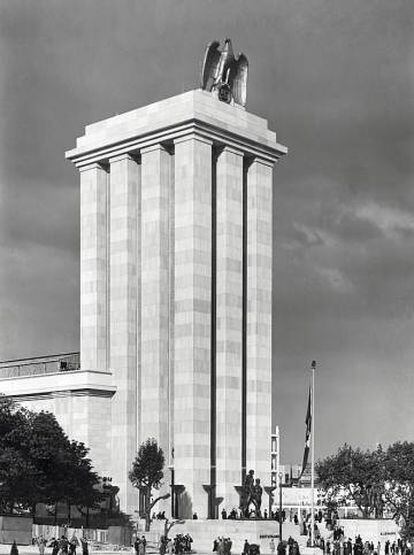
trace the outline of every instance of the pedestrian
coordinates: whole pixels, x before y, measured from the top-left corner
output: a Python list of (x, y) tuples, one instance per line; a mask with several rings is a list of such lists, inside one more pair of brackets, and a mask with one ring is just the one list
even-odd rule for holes
[(269, 543), (269, 546), (271, 555), (274, 555), (275, 551), (275, 543), (273, 538), (272, 537)]
[(159, 554), (161, 555), (165, 555), (166, 551), (166, 538), (163, 534), (160, 538), (159, 543)]
[(224, 555), (230, 555), (231, 553), (232, 542), (230, 538), (225, 538), (224, 541)]
[(38, 539), (37, 537), (37, 542), (36, 542), (38, 546), (39, 552), (40, 555), (44, 555), (45, 551), (46, 543), (46, 541), (42, 534)]
[(137, 537), (134, 543), (134, 547), (136, 555), (139, 555), (140, 547), (140, 539)]
[(19, 553), (17, 545), (15, 540), (14, 539), (11, 548), (10, 555), (19, 555)]
[[(69, 554), (72, 555), (76, 555), (76, 550), (79, 545), (79, 542), (75, 534), (74, 532), (69, 542)], [(44, 554), (39, 554), (42, 555)]]
[(67, 555), (68, 553), (69, 542), (66, 536), (64, 535), (63, 534), (59, 543), (59, 547), (60, 549), (61, 555)]
[(59, 549), (59, 541), (54, 537), (52, 537), (49, 547), (52, 547), (52, 555), (58, 555)]
[(140, 551), (139, 555), (146, 555), (146, 539), (144, 535), (141, 538), (140, 547)]
[(87, 538), (85, 537), (81, 537), (80, 542), (81, 542), (82, 550), (82, 555), (89, 555), (89, 551)]

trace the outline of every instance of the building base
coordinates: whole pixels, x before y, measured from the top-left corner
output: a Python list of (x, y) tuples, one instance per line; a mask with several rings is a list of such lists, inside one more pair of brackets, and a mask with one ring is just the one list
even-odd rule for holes
[[(270, 553), (269, 543), (272, 538), (277, 546), (279, 529), (277, 521), (271, 520), (208, 520), (200, 519), (182, 521), (174, 525), (169, 532), (169, 536), (173, 538), (178, 534), (190, 534), (193, 540), (192, 549), (198, 553), (207, 553), (212, 552), (214, 540), (220, 537), (230, 538), (232, 542), (231, 553), (242, 553), (245, 540), (251, 543), (259, 544), (261, 553)], [(151, 529), (150, 533), (144, 533), (148, 539), (155, 541), (164, 533), (164, 521), (156, 521), (151, 524)]]

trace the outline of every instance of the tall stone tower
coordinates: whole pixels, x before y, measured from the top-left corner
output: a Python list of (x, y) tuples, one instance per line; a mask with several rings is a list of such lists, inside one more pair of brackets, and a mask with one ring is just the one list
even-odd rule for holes
[[(98, 433), (88, 435), (91, 454), (97, 469), (108, 474), (120, 488), (121, 508), (129, 512), (137, 508), (137, 492), (128, 484), (128, 473), (138, 445), (150, 436), (156, 438), (166, 454), (165, 490), (173, 485), (176, 516), (189, 517), (196, 511), (199, 517), (213, 516), (223, 508), (238, 506), (239, 501), (235, 486), (241, 486), (246, 469), (254, 469), (263, 486), (270, 485), (271, 392), (272, 220), (273, 166), (288, 149), (276, 142), (276, 134), (268, 129), (267, 122), (239, 106), (222, 103), (216, 95), (203, 90), (195, 90), (89, 125), (67, 156), (80, 170), (81, 204), (81, 370), (93, 373), (95, 384), (111, 382), (113, 389), (100, 408)], [(91, 405), (90, 414), (96, 428), (96, 416)]]

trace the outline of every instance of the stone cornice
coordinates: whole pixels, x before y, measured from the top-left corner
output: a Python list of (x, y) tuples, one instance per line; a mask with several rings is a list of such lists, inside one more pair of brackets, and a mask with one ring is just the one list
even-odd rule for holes
[(233, 147), (251, 157), (259, 157), (273, 163), (288, 152), (288, 148), (277, 143), (272, 147), (266, 145), (199, 120), (193, 119), (178, 125), (164, 128), (147, 134), (116, 141), (110, 144), (105, 144), (85, 149), (76, 148), (66, 153), (66, 158), (70, 160), (80, 169), (93, 163), (107, 163), (113, 157), (131, 153), (137, 153), (142, 149), (154, 146), (160, 143), (170, 143), (191, 134), (198, 135), (213, 142), (214, 144)]
[(287, 148), (276, 142), (276, 134), (268, 129), (266, 120), (237, 108), (222, 103), (204, 91), (196, 90), (117, 116), (86, 126), (85, 135), (77, 139), (77, 147), (66, 153), (66, 158), (70, 160), (79, 168), (94, 162), (107, 163), (110, 158), (126, 154), (136, 155), (142, 149), (162, 144), (168, 147), (185, 136), (191, 134), (212, 142), (216, 145), (233, 147), (250, 157), (258, 156), (273, 163), (287, 153)]

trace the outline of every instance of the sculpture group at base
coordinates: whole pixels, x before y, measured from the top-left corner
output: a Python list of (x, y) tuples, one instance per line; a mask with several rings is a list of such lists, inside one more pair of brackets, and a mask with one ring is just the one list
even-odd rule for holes
[[(250, 469), (246, 477), (240, 495), (240, 509), (244, 518), (254, 517), (257, 518), (261, 518), (261, 506), (263, 489), (260, 483), (260, 479), (254, 479), (254, 471)], [(252, 509), (249, 508), (253, 505)]]

